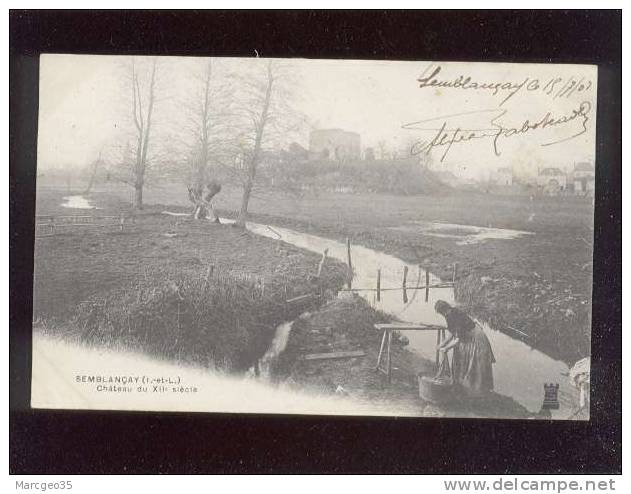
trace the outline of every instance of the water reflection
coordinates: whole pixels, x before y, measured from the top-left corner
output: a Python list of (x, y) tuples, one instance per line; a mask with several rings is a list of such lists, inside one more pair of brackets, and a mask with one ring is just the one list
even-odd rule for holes
[(60, 205), (65, 208), (80, 209), (100, 209), (90, 204), (90, 201), (81, 195), (74, 195), (68, 196), (63, 197), (64, 202)]

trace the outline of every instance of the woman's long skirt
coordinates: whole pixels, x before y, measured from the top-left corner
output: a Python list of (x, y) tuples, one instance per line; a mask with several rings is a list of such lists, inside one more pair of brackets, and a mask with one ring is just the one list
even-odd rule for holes
[(453, 371), (454, 381), (466, 387), (473, 394), (480, 394), (493, 390), (493, 373), (492, 364), (496, 361), (489, 341), (483, 330), (476, 324), (475, 328), (468, 334), (466, 338), (461, 337), (459, 342), (454, 349), (453, 362)]

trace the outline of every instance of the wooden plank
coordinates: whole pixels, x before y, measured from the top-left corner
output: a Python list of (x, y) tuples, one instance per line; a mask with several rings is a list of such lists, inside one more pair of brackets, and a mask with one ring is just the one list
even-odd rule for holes
[[(439, 284), (426, 286), (406, 286), (406, 291), (417, 290), (424, 290), (428, 288), (450, 288), (453, 286), (451, 282)], [(345, 291), (362, 292), (366, 291), (369, 292), (375, 292), (376, 288), (343, 288), (337, 291), (347, 292)], [(403, 289), (399, 287), (381, 287), (379, 291), (399, 291)]]
[(448, 328), (445, 326), (432, 325), (418, 324), (396, 323), (382, 323), (380, 324), (375, 324), (374, 327), (379, 330), (437, 330), (444, 330)]
[(315, 296), (312, 294), (307, 294), (299, 296), (286, 300), (286, 303), (290, 303), (295, 302)]
[(362, 357), (366, 355), (364, 351), (358, 350), (360, 351), (353, 351), (322, 353), (312, 354), (308, 354), (303, 357), (304, 360), (319, 360), (332, 359), (345, 358)]

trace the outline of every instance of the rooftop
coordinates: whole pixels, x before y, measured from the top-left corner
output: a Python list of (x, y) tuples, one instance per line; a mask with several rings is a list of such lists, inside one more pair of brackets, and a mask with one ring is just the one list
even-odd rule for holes
[(579, 162), (581, 163), (576, 163), (574, 167), (574, 171), (594, 171), (594, 169), (591, 163), (587, 162)]
[(539, 175), (542, 176), (554, 176), (565, 175), (565, 173), (560, 169), (555, 167), (551, 167), (549, 168), (545, 168), (539, 171)]

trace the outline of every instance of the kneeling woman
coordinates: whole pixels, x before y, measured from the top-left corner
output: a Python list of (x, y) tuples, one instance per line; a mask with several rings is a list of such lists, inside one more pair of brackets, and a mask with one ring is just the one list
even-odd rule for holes
[(435, 303), (435, 311), (445, 317), (450, 336), (438, 346), (438, 350), (445, 353), (454, 347), (452, 366), (454, 382), (463, 385), (471, 395), (481, 395), (493, 389), (493, 375), (492, 364), (495, 363), (495, 358), (489, 341), (484, 332), (467, 314), (444, 301), (440, 300)]

